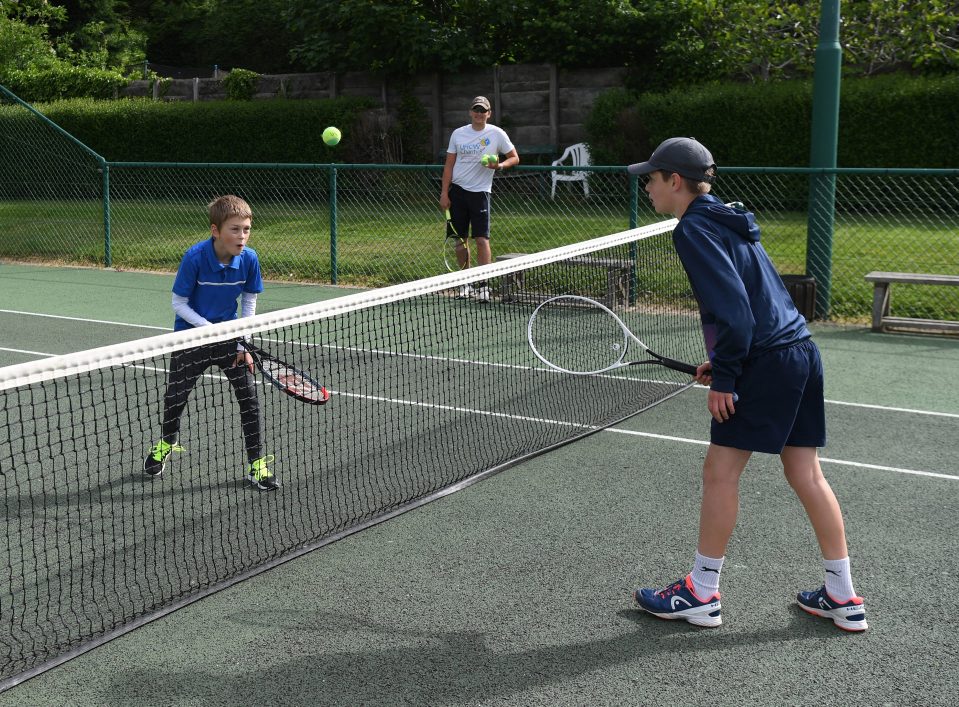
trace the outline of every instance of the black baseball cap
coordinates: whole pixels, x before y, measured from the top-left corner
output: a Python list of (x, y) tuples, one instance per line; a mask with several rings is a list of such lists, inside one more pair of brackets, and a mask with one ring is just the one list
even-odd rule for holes
[[(645, 175), (655, 171), (662, 170), (700, 181), (712, 182), (717, 168), (708, 149), (694, 138), (678, 137), (665, 140), (654, 151), (647, 161), (630, 165), (626, 168), (629, 174)], [(711, 169), (714, 174), (708, 174)]]

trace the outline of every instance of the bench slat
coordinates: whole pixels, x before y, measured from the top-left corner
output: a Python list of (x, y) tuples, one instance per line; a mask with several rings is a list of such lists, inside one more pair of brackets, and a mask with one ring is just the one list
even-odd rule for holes
[(905, 329), (944, 332), (959, 331), (959, 321), (947, 321), (918, 318), (890, 316), (891, 284), (896, 283), (919, 285), (934, 285), (959, 286), (959, 276), (913, 273), (873, 271), (864, 276), (866, 281), (875, 283), (872, 313), (872, 330), (877, 332), (889, 329)]
[(923, 319), (919, 318), (899, 317), (891, 317), (887, 316), (882, 318), (881, 323), (882, 328), (907, 329), (930, 331), (959, 331), (959, 322), (955, 321)]
[(868, 273), (865, 277), (866, 281), (877, 283), (885, 282), (890, 283), (900, 283), (934, 285), (959, 286), (959, 276), (951, 275), (888, 272), (875, 271)]

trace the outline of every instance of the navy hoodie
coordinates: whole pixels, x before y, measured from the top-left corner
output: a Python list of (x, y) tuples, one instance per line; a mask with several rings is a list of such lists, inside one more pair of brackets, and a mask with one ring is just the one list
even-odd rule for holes
[(760, 242), (760, 233), (753, 214), (734, 210), (710, 194), (696, 197), (683, 215), (673, 233), (674, 245), (688, 276), (699, 305), (707, 352), (712, 363), (712, 389), (721, 392), (732, 393), (745, 360), (764, 352), (792, 345), (810, 337), (805, 320), (796, 308), (780, 277)]

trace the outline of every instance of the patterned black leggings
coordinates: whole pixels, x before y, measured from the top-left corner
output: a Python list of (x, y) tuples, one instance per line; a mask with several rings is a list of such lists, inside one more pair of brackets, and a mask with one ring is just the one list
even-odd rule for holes
[(173, 444), (178, 438), (181, 416), (191, 393), (201, 375), (211, 366), (216, 365), (222, 370), (230, 383), (240, 407), (242, 426), (248, 458), (251, 462), (262, 456), (259, 405), (253, 376), (245, 366), (236, 366), (237, 344), (234, 339), (175, 352), (171, 355), (171, 366), (165, 395), (162, 434), (163, 441)]

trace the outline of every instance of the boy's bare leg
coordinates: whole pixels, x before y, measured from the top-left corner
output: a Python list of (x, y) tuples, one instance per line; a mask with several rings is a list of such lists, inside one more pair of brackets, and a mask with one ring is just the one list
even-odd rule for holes
[(724, 557), (727, 544), (736, 524), (739, 505), (739, 479), (751, 455), (750, 451), (710, 444), (704, 464), (703, 475), (703, 485), (698, 548), (700, 554), (712, 558)]
[(813, 526), (823, 557), (827, 560), (839, 560), (848, 556), (843, 520), (839, 504), (830, 486), (822, 474), (816, 447), (795, 447), (787, 446), (780, 455), (787, 480), (799, 498)]

